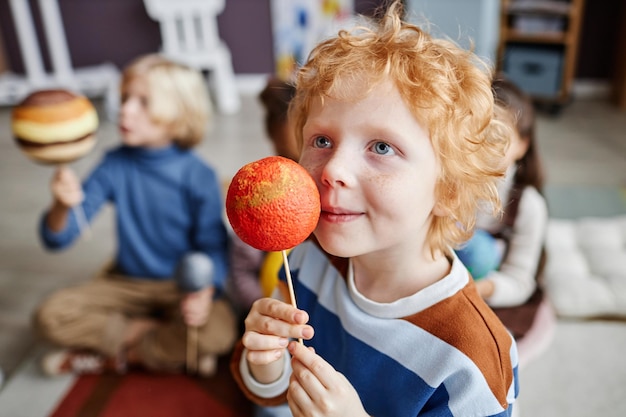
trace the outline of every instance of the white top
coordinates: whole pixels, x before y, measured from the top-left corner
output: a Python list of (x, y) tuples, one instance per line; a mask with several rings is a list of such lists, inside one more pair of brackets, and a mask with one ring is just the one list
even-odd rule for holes
[[(534, 187), (526, 187), (523, 191), (520, 198), (517, 215), (514, 223), (508, 253), (498, 270), (491, 273), (483, 279), (491, 280), (494, 284), (494, 292), (486, 301), (491, 307), (508, 307), (521, 305), (527, 301), (535, 290), (537, 285), (535, 276), (545, 239), (548, 219), (548, 211), (545, 199)], [(492, 216), (478, 215), (477, 227), (493, 233), (503, 226)], [(515, 169), (511, 169), (498, 191), (502, 200), (506, 205), (515, 173)]]

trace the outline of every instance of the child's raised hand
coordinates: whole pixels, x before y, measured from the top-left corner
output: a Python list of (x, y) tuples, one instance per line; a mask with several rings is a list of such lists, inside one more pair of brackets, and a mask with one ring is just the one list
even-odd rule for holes
[(292, 356), (292, 370), (287, 397), (290, 409), (294, 417), (315, 416), (338, 417), (353, 416), (351, 417), (367, 416), (357, 392), (344, 375), (338, 372), (312, 349), (292, 341), (289, 345), (289, 351)]
[(285, 353), (289, 338), (300, 338), (308, 340), (313, 337), (314, 332), (312, 327), (306, 324), (310, 318), (305, 311), (295, 308), (289, 304), (279, 300), (270, 298), (263, 298), (255, 301), (245, 321), (245, 332), (242, 339), (243, 344), (248, 351), (246, 358), (251, 365), (266, 365), (275, 361), (282, 357)]
[(76, 175), (69, 167), (63, 165), (58, 167), (53, 176), (50, 186), (55, 203), (66, 208), (71, 208), (78, 205), (82, 202), (84, 197), (83, 192), (79, 178)]

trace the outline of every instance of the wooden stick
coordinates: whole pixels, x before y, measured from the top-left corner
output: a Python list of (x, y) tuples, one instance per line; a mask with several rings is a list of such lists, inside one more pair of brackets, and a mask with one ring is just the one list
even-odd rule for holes
[(198, 331), (197, 327), (193, 326), (188, 326), (187, 331), (187, 345), (186, 354), (187, 370), (189, 374), (193, 375), (197, 373), (197, 369), (198, 365), (197, 363), (198, 355)]
[[(282, 250), (283, 261), (284, 263), (289, 291), (290, 295), (291, 305), (295, 308), (297, 308), (296, 300), (293, 285), (292, 279), (289, 266), (287, 254), (286, 250)], [(303, 338), (298, 338), (299, 344), (303, 345)]]
[[(77, 220), (80, 235), (87, 240), (90, 240), (92, 236), (91, 229), (88, 222), (83, 207), (81, 203), (76, 206), (72, 207), (72, 210)], [(63, 163), (59, 164), (59, 169), (68, 166)]]
[(84, 236), (83, 236), (86, 240), (90, 240), (92, 236), (91, 229), (87, 220), (82, 204), (82, 203), (72, 208), (77, 219), (78, 224), (81, 236), (84, 231)]

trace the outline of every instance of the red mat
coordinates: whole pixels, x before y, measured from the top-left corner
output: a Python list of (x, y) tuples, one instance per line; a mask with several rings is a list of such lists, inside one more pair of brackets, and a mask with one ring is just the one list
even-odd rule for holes
[(252, 415), (252, 406), (239, 390), (231, 376), (228, 367), (228, 358), (220, 360), (218, 375), (210, 378), (191, 377), (184, 375), (167, 375), (136, 371), (123, 375), (92, 375), (79, 377), (57, 407), (50, 417), (135, 417), (140, 416), (155, 417), (247, 417)]

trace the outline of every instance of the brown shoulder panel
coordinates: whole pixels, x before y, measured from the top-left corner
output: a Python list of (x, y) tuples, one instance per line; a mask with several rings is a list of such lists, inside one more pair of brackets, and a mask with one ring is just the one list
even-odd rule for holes
[(406, 318), (410, 322), (420, 327), (461, 351), (470, 358), (483, 373), (491, 390), (502, 406), (507, 407), (507, 396), (508, 390), (513, 380), (513, 373), (510, 353), (512, 338), (495, 314), (482, 299), (476, 290), (474, 282), (472, 280), (461, 290), (459, 295), (447, 299), (421, 312)]

